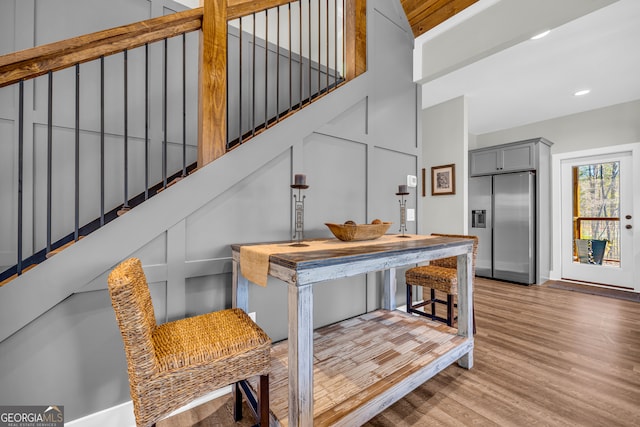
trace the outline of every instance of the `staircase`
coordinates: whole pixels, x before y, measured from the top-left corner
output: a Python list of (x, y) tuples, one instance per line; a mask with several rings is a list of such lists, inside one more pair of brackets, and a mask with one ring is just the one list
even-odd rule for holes
[[(0, 91), (14, 90), (18, 99), (17, 174), (16, 264), (0, 273), (0, 300), (12, 320), (1, 322), (3, 339), (78, 290), (73, 284), (91, 282), (129, 254), (197, 209), (199, 201), (215, 199), (210, 182), (215, 182), (216, 193), (233, 186), (247, 170), (254, 170), (245, 159), (246, 169), (225, 170), (226, 157), (241, 150), (245, 143), (281, 129), (291, 115), (298, 114), (365, 69), (364, 22), (338, 22), (339, 11), (340, 6), (365, 8), (363, 0), (331, 4), (313, 0), (236, 2), (221, 17), (221, 0), (208, 0), (202, 7), (0, 56)], [(25, 103), (33, 96), (47, 100), (46, 149), (36, 154), (35, 135), (25, 130)], [(25, 192), (25, 147), (33, 151), (37, 163), (45, 166), (47, 177)], [(90, 117), (82, 89), (90, 79), (98, 86), (99, 109), (96, 117)], [(306, 29), (297, 34), (283, 24), (315, 25), (318, 35)], [(123, 95), (117, 103), (111, 95), (113, 75), (121, 76), (115, 87)], [(198, 65), (190, 63), (201, 42), (204, 48)], [(224, 177), (217, 176), (196, 191), (206, 175), (216, 175), (224, 169)], [(72, 159), (72, 173), (59, 163), (61, 156)], [(206, 22), (224, 23), (224, 35), (208, 26)], [(90, 143), (99, 148), (97, 158), (86, 156)], [(194, 71), (201, 76), (198, 87), (190, 87)], [(97, 166), (99, 180), (94, 171), (81, 168), (86, 162)], [(332, 47), (314, 50), (315, 39)], [(267, 30), (271, 22), (278, 23), (275, 37)], [(224, 79), (208, 82), (206, 76), (226, 75)], [(188, 195), (177, 189), (190, 180)], [(227, 59), (222, 64), (209, 61), (217, 55)], [(108, 153), (116, 140), (119, 153)], [(71, 116), (67, 99), (75, 99)], [(82, 272), (74, 271), (74, 264), (82, 263)], [(215, 103), (222, 93), (224, 108)], [(338, 29), (345, 34), (344, 41), (337, 38)], [(224, 54), (209, 52), (223, 46)], [(93, 133), (94, 141), (87, 141), (86, 133)], [(259, 26), (267, 27), (260, 39)], [(213, 170), (204, 166), (216, 160)], [(117, 222), (118, 212), (127, 214)], [(198, 191), (208, 193), (194, 199)], [(91, 198), (99, 203), (87, 206)], [(186, 178), (197, 166), (198, 172)], [(159, 123), (149, 120), (161, 116)], [(142, 70), (142, 76), (131, 70)]]
[[(6, 210), (16, 209), (14, 248), (16, 263), (0, 273), (0, 286), (5, 286), (37, 265), (127, 212), (189, 174), (257, 136), (338, 87), (348, 74), (352, 78), (363, 71), (365, 60), (362, 54), (352, 55), (362, 43), (363, 24), (338, 20), (342, 8), (364, 7), (364, 1), (283, 1), (236, 2), (230, 7), (225, 1), (210, 0), (202, 7), (29, 49), (0, 57), (0, 90), (17, 92), (18, 154), (16, 205)], [(31, 94), (47, 102), (46, 149), (36, 152), (36, 135), (24, 131), (34, 124), (25, 123), (25, 113)], [(30, 165), (24, 158), (25, 149), (33, 152), (37, 162), (46, 168), (46, 178), (25, 187)], [(85, 81), (93, 81), (98, 87), (99, 109), (86, 108)], [(68, 114), (68, 99), (75, 99), (74, 114)], [(120, 105), (110, 94), (113, 90), (122, 93)], [(197, 64), (188, 61), (197, 59), (200, 42), (204, 48)], [(82, 165), (88, 163), (99, 166), (99, 173)], [(343, 39), (337, 38), (346, 28), (352, 30)], [(73, 162), (60, 162), (61, 156), (74, 158)], [(119, 152), (115, 156), (107, 152), (115, 146)], [(99, 152), (97, 156), (87, 157), (92, 149)], [(119, 75), (121, 80), (113, 84), (113, 75)], [(72, 163), (73, 174), (65, 165)]]

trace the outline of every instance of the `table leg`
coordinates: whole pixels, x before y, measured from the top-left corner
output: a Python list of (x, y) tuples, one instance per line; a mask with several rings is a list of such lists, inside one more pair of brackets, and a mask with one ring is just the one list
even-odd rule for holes
[(288, 311), (289, 319), (288, 332), (289, 408), (289, 426), (304, 427), (313, 425), (313, 303), (312, 284), (301, 286), (289, 285), (288, 292)]
[(384, 271), (383, 301), (383, 308), (389, 310), (396, 310), (396, 291), (397, 287), (396, 274), (396, 268), (390, 268)]
[(234, 260), (232, 263), (232, 306), (235, 308), (240, 308), (248, 313), (248, 298), (249, 284), (247, 279), (241, 274), (238, 262)]
[[(473, 295), (472, 258), (472, 253), (467, 253), (458, 255), (457, 260), (458, 298), (458, 334), (473, 340), (473, 317), (472, 308)], [(473, 348), (458, 361), (459, 366), (469, 369), (473, 367)]]

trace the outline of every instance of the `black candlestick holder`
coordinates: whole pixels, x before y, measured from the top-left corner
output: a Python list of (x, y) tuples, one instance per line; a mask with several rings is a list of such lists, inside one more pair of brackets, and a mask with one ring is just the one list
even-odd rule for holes
[(404, 234), (407, 232), (406, 219), (406, 203), (405, 196), (410, 193), (401, 187), (407, 187), (401, 185), (396, 195), (400, 197), (399, 203), (400, 209), (400, 227), (399, 231), (402, 234), (397, 237), (406, 238), (411, 237)]
[(289, 246), (300, 247), (305, 247), (310, 245), (301, 242), (304, 238), (304, 203), (306, 196), (301, 193), (302, 190), (309, 188), (309, 186), (305, 184), (292, 184), (291, 187), (293, 189), (298, 189), (297, 194), (294, 193), (293, 196), (295, 208), (295, 230), (293, 235), (293, 239), (297, 242), (292, 244)]

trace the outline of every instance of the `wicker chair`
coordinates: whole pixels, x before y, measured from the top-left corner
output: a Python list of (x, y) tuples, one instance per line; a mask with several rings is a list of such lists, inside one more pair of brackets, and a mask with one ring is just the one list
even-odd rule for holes
[[(407, 312), (422, 315), (438, 321), (445, 322), (448, 326), (452, 326), (454, 321), (454, 306), (458, 307), (453, 298), (458, 294), (457, 281), (457, 257), (449, 257), (441, 259), (432, 260), (429, 265), (414, 267), (408, 270), (405, 275), (407, 291)], [(475, 283), (475, 271), (478, 242), (478, 238), (475, 236), (444, 234), (432, 233), (432, 236), (452, 237), (473, 239), (472, 266), (472, 278)], [(414, 304), (412, 298), (412, 286), (419, 286), (430, 289), (430, 299), (423, 298), (422, 302)], [(447, 317), (443, 318), (436, 315), (436, 303), (447, 305)], [(436, 291), (440, 291), (447, 294), (447, 300), (445, 301), (436, 297)], [(427, 313), (425, 308), (423, 311), (417, 309), (431, 304), (431, 313)], [(473, 324), (474, 334), (475, 332), (475, 316), (474, 314)]]
[(245, 312), (239, 309), (229, 309), (174, 321), (157, 326), (149, 290), (140, 260), (131, 258), (118, 265), (109, 275), (108, 284), (112, 302), (123, 339), (128, 366), (128, 374), (137, 427), (155, 426), (157, 421), (193, 400), (219, 388), (232, 384), (235, 396), (234, 415), (236, 420), (242, 419), (240, 384), (245, 379), (259, 375), (258, 402), (252, 397), (247, 399), (252, 405), (261, 426), (269, 426), (269, 380), (271, 340), (249, 317)]

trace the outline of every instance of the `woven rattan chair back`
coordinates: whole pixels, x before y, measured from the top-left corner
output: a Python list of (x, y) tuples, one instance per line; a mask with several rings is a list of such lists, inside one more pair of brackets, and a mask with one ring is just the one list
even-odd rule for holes
[[(409, 269), (405, 272), (407, 303), (407, 312), (421, 315), (436, 320), (444, 322), (452, 327), (454, 320), (454, 310), (455, 304), (454, 299), (458, 291), (457, 284), (457, 257), (449, 257), (430, 261), (428, 266), (420, 266)], [(472, 258), (472, 284), (475, 283), (475, 269), (477, 256), (478, 236), (432, 233), (432, 236), (473, 239)], [(424, 293), (422, 302), (414, 304), (412, 286), (419, 286), (430, 290), (430, 299)], [(436, 304), (443, 304), (447, 306), (447, 318), (436, 315)], [(437, 297), (436, 291), (444, 292), (446, 296), (446, 301)], [(431, 307), (431, 313), (426, 312), (426, 305)], [(425, 306), (424, 312), (418, 309)], [(475, 332), (475, 315), (474, 317), (474, 334)]]
[(131, 258), (121, 263), (110, 273), (108, 281), (112, 304), (124, 343), (124, 347), (129, 368), (129, 376), (132, 388), (137, 387), (138, 383), (152, 377), (158, 373), (158, 365), (152, 337), (157, 325), (149, 289), (140, 260), (135, 258)]
[[(471, 235), (445, 234), (433, 233), (432, 232), (432, 236), (448, 237), (473, 239), (472, 260), (472, 277), (475, 282), (475, 271), (477, 254), (478, 246), (478, 237)], [(434, 260), (430, 262), (430, 265), (434, 265), (449, 268), (457, 269), (457, 257), (449, 257), (445, 258)]]
[(225, 386), (232, 385), (235, 397), (234, 414), (236, 421), (242, 417), (242, 393), (246, 395), (254, 393), (245, 380), (254, 376), (260, 376), (257, 388), (258, 399), (247, 399), (261, 426), (269, 426), (269, 394), (268, 375), (270, 368), (270, 356), (271, 340), (249, 317), (244, 311), (236, 308), (214, 312), (157, 325), (149, 289), (140, 260), (131, 258), (118, 265), (108, 276), (108, 285), (113, 307), (123, 340), (127, 360), (130, 389), (137, 427), (154, 426), (157, 421), (197, 398)]

